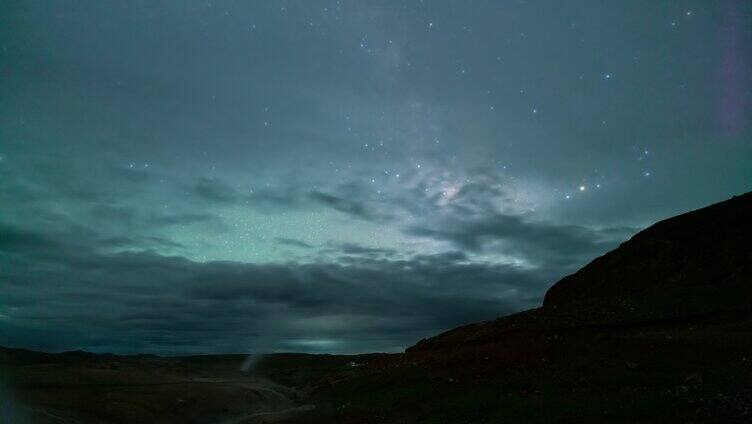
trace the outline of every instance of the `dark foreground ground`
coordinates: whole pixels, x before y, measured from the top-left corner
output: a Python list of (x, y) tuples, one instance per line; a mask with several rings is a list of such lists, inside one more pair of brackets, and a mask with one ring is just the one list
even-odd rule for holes
[(75, 353), (53, 355), (11, 350), (2, 351), (4, 394), (2, 401), (4, 423), (259, 423), (282, 422), (307, 423), (494, 423), (505, 422), (550, 423), (610, 422), (639, 423), (692, 422), (697, 423), (752, 422), (752, 322), (710, 317), (701, 322), (686, 324), (539, 335), (519, 334), (506, 343), (493, 343), (447, 351), (425, 351), (394, 355), (337, 356), (284, 354), (263, 356), (248, 373), (240, 370), (247, 357), (238, 355), (173, 358), (145, 356), (129, 357)]
[(0, 423), (256, 423), (281, 422), (314, 409), (307, 392), (311, 384), (326, 375), (355, 368), (349, 362), (371, 360), (374, 355), (354, 356), (280, 354), (252, 357), (249, 367), (247, 355), (229, 355), (177, 357), (99, 355), (82, 352), (55, 354), (0, 348)]
[(143, 356), (96, 355), (80, 352), (49, 354), (0, 348), (0, 423), (374, 423), (397, 424), (420, 423), (752, 423), (752, 194), (748, 194), (657, 223), (551, 287), (540, 308), (486, 322), (464, 326), (419, 342), (403, 354), (350, 356), (278, 354), (249, 359), (242, 355), (166, 358)]

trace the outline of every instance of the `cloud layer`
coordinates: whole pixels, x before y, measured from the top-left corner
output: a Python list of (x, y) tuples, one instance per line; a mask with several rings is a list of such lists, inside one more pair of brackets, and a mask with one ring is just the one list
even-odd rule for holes
[(401, 261), (371, 256), (372, 249), (350, 245), (341, 247), (342, 260), (334, 263), (249, 264), (233, 262), (194, 262), (181, 257), (167, 257), (148, 252), (101, 254), (66, 239), (4, 227), (1, 246), (3, 287), (0, 322), (5, 330), (0, 337), (0, 344), (19, 345), (48, 350), (83, 348), (99, 351), (179, 353), (229, 352), (294, 350), (353, 352), (375, 350), (397, 351), (415, 340), (459, 323), (485, 319), (537, 304), (550, 275), (530, 273), (511, 265), (470, 263), (464, 254), (456, 253), (416, 256)]

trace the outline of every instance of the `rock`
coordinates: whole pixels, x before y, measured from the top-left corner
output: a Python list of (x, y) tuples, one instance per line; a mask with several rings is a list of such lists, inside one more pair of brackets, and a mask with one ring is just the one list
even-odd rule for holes
[(701, 375), (697, 374), (691, 374), (691, 375), (685, 378), (683, 382), (686, 384), (698, 385), (703, 383), (703, 380)]

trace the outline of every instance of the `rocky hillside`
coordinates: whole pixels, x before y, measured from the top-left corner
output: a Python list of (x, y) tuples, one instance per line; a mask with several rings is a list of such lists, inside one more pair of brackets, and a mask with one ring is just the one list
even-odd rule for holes
[(542, 308), (523, 312), (492, 321), (461, 327), (421, 341), (407, 351), (416, 351), (470, 344), (493, 342), (513, 334), (556, 331), (593, 326), (620, 326), (709, 319), (729, 316), (752, 315), (752, 279), (752, 192), (713, 205), (659, 222), (637, 234), (614, 250), (596, 259), (575, 273), (560, 280), (548, 290)]

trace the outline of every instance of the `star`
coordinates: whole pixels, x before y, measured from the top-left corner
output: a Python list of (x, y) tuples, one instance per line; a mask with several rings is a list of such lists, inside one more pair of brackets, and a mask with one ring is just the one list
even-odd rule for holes
[(579, 191), (581, 191), (581, 192), (586, 190), (586, 187), (584, 185), (580, 185), (582, 186), (579, 186)]

